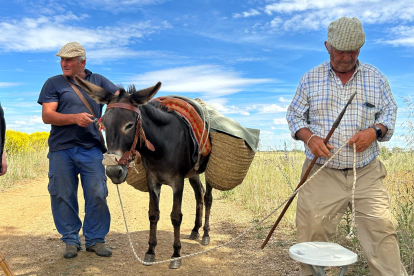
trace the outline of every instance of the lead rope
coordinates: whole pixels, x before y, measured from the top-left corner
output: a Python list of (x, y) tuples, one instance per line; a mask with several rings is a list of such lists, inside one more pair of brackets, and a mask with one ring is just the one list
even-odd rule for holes
[(350, 230), (349, 234), (346, 237), (347, 240), (351, 240), (355, 238), (355, 235), (354, 230), (356, 226), (355, 219), (355, 197), (356, 179), (357, 179), (356, 172), (356, 145), (354, 142), (353, 147), (353, 154), (354, 152), (353, 159), (353, 171), (354, 177), (352, 191), (352, 197), (351, 201), (352, 207), (352, 218)]
[[(324, 168), (325, 168), (328, 163), (347, 145), (348, 141), (346, 141), (332, 156), (328, 161), (324, 164), (311, 176), (295, 191), (284, 201), (276, 208), (256, 224), (250, 227), (242, 233), (226, 242), (222, 244), (203, 251), (198, 252), (191, 254), (185, 255), (177, 258), (173, 258), (166, 260), (154, 262), (146, 262), (140, 259), (136, 253), (130, 235), (127, 224), (123, 206), (120, 194), (118, 184), (117, 189), (121, 207), (127, 234), (130, 245), (132, 249), (134, 255), (137, 260), (144, 265), (149, 265), (160, 264), (187, 258), (208, 252), (225, 246), (239, 239), (260, 225), (275, 213), (279, 209), (284, 205), (302, 189), (308, 182)], [(355, 168), (355, 160), (354, 163), (354, 178), (356, 173)], [(354, 154), (355, 152), (355, 146), (354, 148)], [(355, 179), (354, 182), (355, 185)]]

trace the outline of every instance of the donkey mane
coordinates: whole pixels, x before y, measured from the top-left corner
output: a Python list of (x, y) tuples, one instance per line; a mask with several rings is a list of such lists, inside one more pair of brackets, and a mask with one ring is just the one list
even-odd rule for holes
[(131, 95), (132, 94), (139, 91), (140, 90), (137, 90), (134, 84), (129, 85), (127, 89), (121, 84), (120, 84), (116, 86), (118, 86), (119, 90), (118, 100), (122, 100), (121, 99)]

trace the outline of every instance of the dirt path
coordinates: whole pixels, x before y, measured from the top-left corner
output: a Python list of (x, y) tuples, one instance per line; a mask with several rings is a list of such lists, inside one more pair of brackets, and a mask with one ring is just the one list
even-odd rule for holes
[[(168, 270), (168, 263), (150, 266), (144, 266), (135, 259), (127, 238), (121, 209), (115, 185), (108, 183), (109, 193), (108, 200), (112, 217), (111, 230), (107, 237), (107, 243), (114, 253), (111, 258), (103, 258), (82, 250), (76, 258), (67, 260), (62, 257), (64, 246), (54, 226), (47, 189), (47, 182), (46, 178), (21, 184), (12, 189), (0, 193), (0, 251), (16, 275), (115, 275), (119, 276), (132, 275), (298, 275), (299, 266), (288, 257), (288, 249), (293, 243), (293, 236), (280, 236), (282, 231), (276, 232), (264, 251), (260, 251), (260, 245), (268, 229), (254, 231), (240, 240), (226, 247), (183, 260), (181, 268), (177, 270)], [(223, 243), (240, 233), (252, 225), (250, 213), (233, 203), (215, 198), (212, 209), (211, 226), (211, 244), (205, 248), (199, 242), (187, 239), (194, 224), (195, 200), (190, 185), (186, 184), (183, 202), (183, 221), (181, 229), (182, 245), (182, 255), (198, 252)], [(138, 256), (142, 259), (147, 249), (149, 226), (147, 215), (148, 194), (137, 191), (126, 183), (119, 186), (130, 232)], [(169, 216), (172, 204), (172, 190), (167, 186), (162, 188), (161, 199), (161, 218), (158, 226), (156, 256), (157, 260), (169, 259), (172, 253), (173, 231)], [(83, 218), (83, 202), (80, 202), (81, 214)], [(0, 267), (0, 276), (4, 274)], [(83, 198), (80, 190), (79, 198)]]

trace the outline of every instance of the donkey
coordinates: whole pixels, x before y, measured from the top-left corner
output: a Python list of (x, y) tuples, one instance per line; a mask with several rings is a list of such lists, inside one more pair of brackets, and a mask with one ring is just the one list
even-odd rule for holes
[[(146, 170), (146, 175), (149, 192), (149, 218), (150, 224), (149, 247), (145, 255), (144, 262), (155, 262), (155, 248), (157, 244), (156, 231), (160, 215), (159, 204), (161, 185), (169, 185), (173, 191), (173, 205), (170, 217), (174, 230), (174, 238), (172, 258), (180, 257), (181, 244), (180, 237), (180, 227), (182, 220), (182, 214), (181, 209), (185, 176), (194, 166), (191, 156), (194, 149), (189, 130), (177, 114), (164, 111), (156, 101), (148, 102), (158, 91), (161, 85), (160, 81), (154, 86), (137, 92), (134, 86), (130, 86), (127, 92), (121, 88), (119, 95), (115, 95), (99, 87), (85, 81), (76, 76), (75, 80), (89, 96), (97, 102), (103, 104), (108, 104), (105, 114), (101, 117), (101, 123), (105, 131), (108, 150), (108, 154), (123, 156), (117, 165), (107, 166), (106, 173), (115, 185), (125, 182), (128, 172), (128, 164), (131, 160), (131, 156), (136, 150), (141, 156), (143, 165)], [(205, 204), (205, 215), (204, 232), (201, 243), (203, 245), (208, 245), (210, 241), (209, 233), (210, 229), (209, 223), (210, 211), (213, 199), (212, 194), (212, 188), (207, 182), (205, 190), (197, 173), (188, 179), (195, 193), (196, 205), (196, 212), (195, 223), (189, 238), (194, 240), (199, 238), (198, 230), (202, 226), (203, 204)], [(181, 267), (181, 259), (172, 261), (169, 267), (174, 269)]]

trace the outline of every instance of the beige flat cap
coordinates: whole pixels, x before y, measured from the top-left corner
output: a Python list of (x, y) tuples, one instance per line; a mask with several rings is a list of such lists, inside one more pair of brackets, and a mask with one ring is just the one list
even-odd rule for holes
[(86, 54), (85, 50), (81, 44), (77, 42), (72, 42), (65, 44), (56, 55), (57, 56), (64, 58), (71, 58), (81, 56), (86, 56)]
[(342, 51), (354, 51), (360, 49), (364, 45), (365, 41), (365, 34), (362, 27), (362, 23), (356, 18), (352, 18), (342, 17), (330, 23), (328, 27), (328, 42), (331, 46), (337, 50)]

